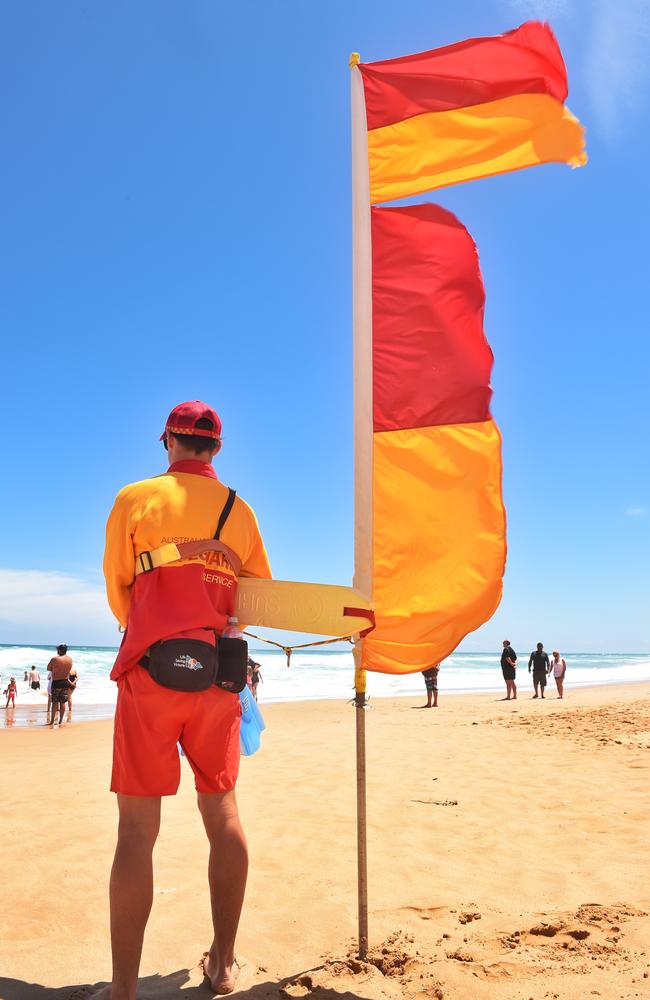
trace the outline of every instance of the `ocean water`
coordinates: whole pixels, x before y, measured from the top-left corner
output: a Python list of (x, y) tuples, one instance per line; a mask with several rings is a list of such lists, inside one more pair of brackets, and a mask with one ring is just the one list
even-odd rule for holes
[[(251, 649), (251, 655), (261, 664), (262, 680), (258, 692), (260, 703), (266, 703), (320, 699), (349, 699), (353, 693), (353, 659), (350, 649), (302, 651), (292, 654), (289, 670), (284, 655), (279, 649)], [(607, 654), (566, 653), (567, 669), (566, 688), (650, 680), (650, 654)], [(70, 651), (79, 674), (79, 683), (74, 697), (76, 705), (87, 706), (86, 718), (111, 716), (116, 697), (116, 686), (108, 677), (117, 650), (98, 647), (71, 647)], [(443, 662), (439, 677), (440, 698), (451, 693), (505, 691), (500, 668), (500, 651), (490, 653), (454, 653)], [(0, 645), (0, 692), (13, 674), (18, 682), (18, 706), (42, 705), (46, 688), (46, 664), (55, 651), (50, 647), (10, 645)], [(424, 697), (424, 681), (420, 674), (400, 676), (368, 674), (368, 694), (372, 697)], [(42, 676), (42, 692), (31, 692), (23, 679), (25, 670), (35, 664)], [(518, 683), (522, 689), (533, 688), (523, 657), (518, 672)]]

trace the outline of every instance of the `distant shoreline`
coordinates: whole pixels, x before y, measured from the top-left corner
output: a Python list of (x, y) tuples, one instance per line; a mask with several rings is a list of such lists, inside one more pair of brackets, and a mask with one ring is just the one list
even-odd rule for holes
[[(13, 711), (0, 706), (0, 730), (48, 728), (46, 722), (46, 704), (17, 704)], [(116, 705), (107, 703), (75, 703), (71, 724), (113, 720)], [(493, 697), (503, 693), (503, 685), (495, 685), (494, 689), (479, 691), (447, 691), (440, 687), (440, 707), (443, 708), (445, 699), (460, 700), (491, 699), (495, 704), (505, 701), (504, 697)], [(647, 688), (648, 680), (628, 680), (611, 682), (575, 684), (566, 690), (565, 703), (571, 700), (571, 693), (610, 688), (614, 693), (617, 689), (628, 690), (634, 686)], [(275, 706), (319, 702), (326, 704), (343, 704), (352, 699), (321, 696), (286, 699), (260, 700), (261, 711)], [(369, 705), (371, 709), (374, 701), (384, 702), (394, 700), (401, 702), (405, 699), (424, 701), (424, 688), (421, 697), (413, 692), (370, 694)], [(519, 690), (518, 703), (525, 703), (533, 698), (527, 687)], [(549, 686), (546, 700), (551, 704), (559, 703), (554, 686)]]

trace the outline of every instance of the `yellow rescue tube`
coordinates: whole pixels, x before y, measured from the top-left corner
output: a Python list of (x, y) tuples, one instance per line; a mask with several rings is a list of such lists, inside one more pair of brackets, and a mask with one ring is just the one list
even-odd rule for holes
[(259, 626), (331, 636), (345, 636), (354, 635), (369, 629), (374, 622), (373, 605), (356, 590), (349, 587), (289, 581), (246, 578), (239, 578), (236, 606), (236, 613), (240, 621), (248, 625)]

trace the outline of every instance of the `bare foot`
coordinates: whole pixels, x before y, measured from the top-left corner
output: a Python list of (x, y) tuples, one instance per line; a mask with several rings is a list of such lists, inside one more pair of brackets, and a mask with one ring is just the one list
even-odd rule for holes
[(234, 991), (238, 975), (240, 970), (235, 958), (232, 965), (220, 968), (218, 961), (212, 958), (209, 952), (205, 952), (199, 964), (204, 975), (208, 980), (214, 993), (219, 996), (230, 994)]
[(102, 987), (93, 986), (89, 985), (85, 985), (76, 990), (70, 995), (69, 1000), (111, 1000), (111, 986), (109, 985)]

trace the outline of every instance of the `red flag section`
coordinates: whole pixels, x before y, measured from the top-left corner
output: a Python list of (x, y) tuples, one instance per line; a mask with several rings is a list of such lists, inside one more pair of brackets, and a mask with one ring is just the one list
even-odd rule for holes
[(465, 227), (449, 212), (433, 204), (398, 209), (372, 208), (373, 382), (374, 431), (489, 420), (491, 351), (483, 333), (484, 292), (475, 244)]
[(564, 104), (568, 91), (566, 69), (559, 46), (549, 26), (538, 22), (527, 22), (518, 28), (500, 36), (474, 38), (422, 53), (359, 65), (364, 84), (368, 130), (379, 128), (428, 112), (463, 108), (522, 94), (546, 94)]

